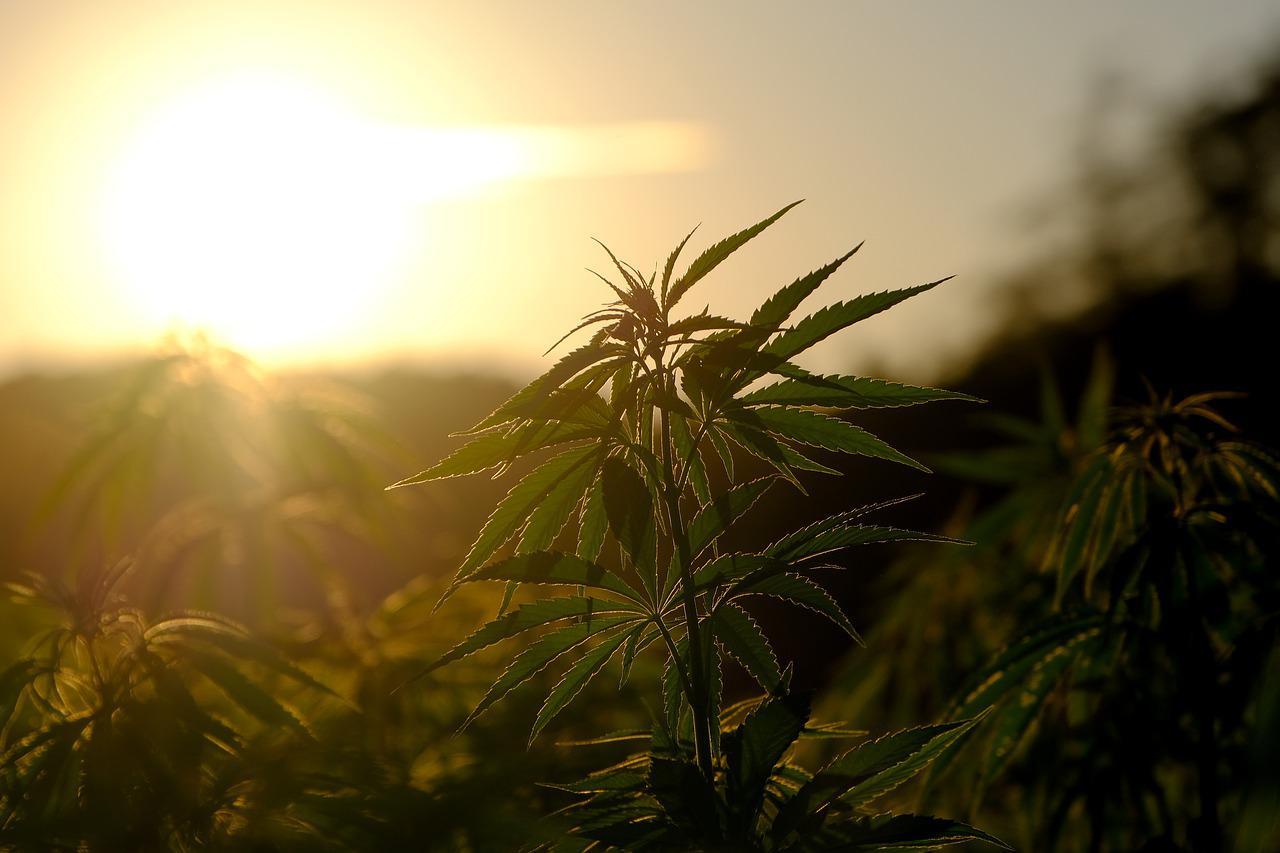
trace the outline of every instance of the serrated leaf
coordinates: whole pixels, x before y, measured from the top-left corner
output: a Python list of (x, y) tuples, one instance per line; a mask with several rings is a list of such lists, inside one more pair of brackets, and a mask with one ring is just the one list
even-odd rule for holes
[(790, 440), (829, 450), (878, 458), (906, 465), (928, 473), (928, 468), (893, 448), (872, 434), (848, 422), (814, 411), (769, 406), (754, 409), (733, 411), (729, 415), (736, 423), (758, 430), (764, 430)]
[(809, 579), (794, 573), (772, 575), (737, 589), (734, 595), (768, 595), (799, 605), (827, 617), (842, 629), (859, 645), (866, 645), (841, 607), (825, 589)]
[(766, 431), (750, 427), (738, 422), (723, 424), (723, 432), (749, 453), (769, 463), (785, 478), (803, 492), (803, 487), (796, 476), (795, 471), (800, 470), (839, 476), (840, 472), (806, 457), (792, 447), (777, 440)]
[(862, 545), (904, 541), (912, 541), (954, 544), (970, 544), (964, 541), (944, 536), (888, 526), (854, 524), (832, 527), (802, 539), (787, 539), (766, 549), (765, 554), (779, 560), (795, 563), (822, 557), (837, 551)]
[[(1059, 652), (1098, 634), (1103, 619), (1099, 614), (1058, 618), (1035, 627), (995, 655), (991, 661), (968, 677), (967, 685), (959, 693), (948, 714), (951, 718), (971, 718), (996, 704), (1023, 684), (1026, 677), (1041, 661), (1056, 656)], [(941, 754), (931, 769), (926, 789), (942, 774), (956, 757), (959, 751), (958, 746)]]
[(705, 563), (695, 571), (693, 578), (695, 587), (700, 591), (711, 585), (726, 583), (768, 569), (783, 572), (790, 568), (790, 563), (766, 554), (729, 553), (720, 555)]
[(641, 635), (646, 625), (642, 624), (632, 629), (628, 634), (624, 648), (619, 677), (619, 690), (626, 684), (639, 647)]
[(579, 585), (612, 592), (638, 604), (643, 603), (643, 598), (623, 579), (610, 570), (571, 554), (555, 551), (543, 551), (526, 554), (519, 554), (481, 568), (467, 578), (468, 581), (498, 580), (515, 581), (521, 583)]
[(611, 530), (643, 577), (653, 574), (656, 552), (656, 530), (654, 514), (655, 499), (643, 478), (628, 465), (614, 456), (604, 462), (601, 478), (603, 483), (605, 508)]
[(661, 291), (663, 306), (670, 306), (669, 291), (675, 264), (680, 254), (697, 229), (696, 225), (670, 253), (664, 265), (661, 283)]
[(1060, 682), (1062, 677), (1075, 659), (1078, 646), (1089, 635), (1077, 635), (1073, 642), (1056, 647), (1038, 661), (1020, 687), (997, 713), (991, 725), (992, 731), (990, 742), (981, 773), (981, 785), (984, 789), (1001, 771), (1008, 762), (1037, 716), (1046, 698)]
[[(642, 790), (646, 780), (643, 764), (637, 764), (632, 766), (612, 767), (594, 773), (576, 782), (557, 784), (544, 783), (548, 787), (573, 793), (585, 794), (603, 792)], [(647, 730), (628, 731), (625, 737), (619, 738), (604, 737), (580, 742), (560, 743), (557, 745), (575, 745), (601, 743), (608, 743), (639, 738), (648, 739), (649, 735)]]
[(1109, 460), (1100, 456), (1089, 468), (1075, 485), (1066, 505), (1064, 521), (1067, 525), (1060, 546), (1050, 551), (1050, 559), (1057, 555), (1057, 580), (1055, 601), (1061, 602), (1063, 596), (1082, 566), (1088, 542), (1095, 535), (1097, 507), (1107, 487), (1112, 472)]
[(799, 379), (786, 379), (753, 391), (740, 398), (742, 403), (752, 405), (817, 406), (823, 407), (867, 409), (912, 406), (935, 401), (956, 400), (979, 402), (978, 398), (957, 392), (922, 386), (915, 386), (864, 377), (841, 375), (825, 375)]
[(1036, 663), (1063, 646), (1073, 643), (1081, 636), (1095, 633), (1103, 622), (1097, 613), (1056, 619), (1032, 629), (994, 656), (991, 661), (969, 676), (969, 686), (962, 691), (951, 712), (951, 716), (970, 716), (998, 701), (1007, 692), (1020, 684), (1023, 677)]
[(1084, 595), (1086, 599), (1090, 598), (1096, 574), (1111, 560), (1112, 549), (1121, 533), (1121, 519), (1129, 500), (1128, 480), (1133, 476), (1142, 476), (1132, 472), (1127, 476), (1120, 478), (1118, 482), (1109, 482), (1101, 498), (1095, 517), (1095, 528), (1090, 537), (1083, 561), (1085, 570), (1084, 585)]
[(669, 419), (672, 437), (680, 459), (687, 467), (686, 479), (692, 488), (699, 505), (707, 504), (711, 498), (710, 484), (700, 450), (695, 448), (692, 435), (686, 418), (674, 416)]
[(868, 294), (828, 306), (801, 320), (795, 326), (779, 335), (764, 348), (766, 352), (789, 360), (832, 334), (890, 308), (911, 297), (927, 291), (948, 280), (944, 278), (930, 283), (894, 291), (886, 291)]
[(519, 531), (547, 494), (575, 471), (593, 465), (600, 451), (595, 447), (586, 447), (567, 451), (548, 460), (532, 471), (513, 487), (489, 516), (455, 576), (452, 587), (441, 600), (483, 564)]
[(554, 543), (564, 525), (596, 478), (597, 470), (594, 460), (590, 456), (586, 462), (571, 468), (536, 504), (521, 535), (517, 553), (528, 553), (546, 549)]
[(479, 435), (435, 465), (413, 476), (402, 480), (387, 488), (390, 489), (476, 473), (509, 464), (516, 459), (531, 452), (576, 441), (600, 438), (600, 428), (560, 422), (526, 424), (513, 429), (497, 428)]
[(606, 636), (611, 629), (641, 619), (637, 614), (616, 616), (601, 616), (576, 624), (561, 627), (537, 640), (517, 656), (490, 687), (460, 727), (466, 729), (487, 709), (521, 684), (541, 671), (557, 659), (592, 638)]
[(583, 559), (594, 562), (598, 560), (605, 538), (608, 526), (608, 519), (605, 511), (602, 480), (597, 476), (584, 499), (579, 526), (577, 553)]
[(713, 425), (708, 431), (709, 436), (728, 478), (730, 482), (735, 481), (733, 453), (731, 448), (724, 435), (719, 428)]
[(583, 370), (607, 358), (626, 355), (626, 349), (620, 345), (598, 342), (594, 340), (566, 354), (549, 369), (502, 404), (493, 412), (468, 431), (472, 433), (487, 430), (521, 416), (521, 411), (527, 411), (527, 407), (548, 396)]
[(778, 690), (782, 677), (782, 673), (772, 648), (759, 626), (751, 616), (735, 604), (727, 603), (717, 608), (712, 617), (708, 620), (716, 638), (725, 648), (767, 692), (772, 693)]
[(704, 312), (686, 317), (671, 323), (668, 327), (668, 333), (670, 337), (676, 338), (703, 331), (721, 331), (731, 329), (741, 329), (746, 328), (746, 324), (726, 318), (709, 314)]
[(667, 305), (673, 307), (689, 289), (739, 248), (775, 222), (800, 202), (796, 201), (786, 206), (771, 216), (754, 225), (720, 241), (709, 248), (693, 261), (683, 275), (670, 286), (668, 294)]
[(593, 617), (634, 611), (629, 606), (609, 600), (578, 596), (571, 597), (551, 598), (523, 604), (486, 624), (453, 647), (425, 669), (419, 675), (424, 675), (452, 662), (466, 657), (484, 648), (539, 626), (574, 617)]
[(622, 633), (604, 641), (588, 652), (570, 668), (548, 696), (541, 708), (534, 723), (529, 739), (531, 743), (545, 727), (586, 685), (604, 666), (612, 655), (617, 652), (626, 639), (626, 634)]
[(837, 758), (817, 773), (780, 809), (771, 829), (774, 838), (780, 840), (803, 826), (812, 826), (821, 823), (828, 807), (838, 798), (849, 808), (863, 806), (897, 787), (925, 767), (941, 752), (976, 725), (976, 719), (900, 731), (859, 745)]
[(798, 549), (819, 535), (834, 530), (853, 526), (856, 520), (872, 513), (913, 500), (921, 495), (916, 494), (858, 506), (831, 515), (810, 523), (785, 535), (773, 543), (766, 549), (766, 553), (784, 558), (793, 553), (799, 553)]
[(775, 293), (753, 312), (749, 325), (769, 330), (779, 326), (786, 322), (797, 307), (846, 261), (862, 247), (861, 243), (843, 256), (785, 286)]
[(777, 480), (773, 475), (739, 484), (713, 499), (697, 513), (689, 524), (687, 532), (691, 557), (695, 559), (733, 524), (739, 518), (748, 511), (773, 484)]
[(306, 686), (333, 696), (338, 696), (332, 689), (289, 661), (278, 650), (251, 635), (245, 628), (230, 621), (210, 614), (189, 614), (161, 620), (143, 632), (145, 641), (153, 645), (160, 645), (176, 639), (181, 640), (195, 639), (209, 644), (238, 659), (253, 661)]
[(809, 694), (790, 694), (768, 699), (749, 714), (737, 729), (722, 739), (727, 766), (726, 773), (729, 803), (739, 830), (745, 834), (752, 833), (756, 817), (763, 803), (765, 790), (776, 766), (804, 729), (812, 711)]

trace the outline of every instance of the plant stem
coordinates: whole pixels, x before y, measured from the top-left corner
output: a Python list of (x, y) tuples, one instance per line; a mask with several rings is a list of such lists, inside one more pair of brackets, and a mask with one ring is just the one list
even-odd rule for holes
[(700, 771), (708, 781), (714, 781), (711, 748), (710, 721), (707, 716), (706, 674), (703, 670), (703, 658), (700, 627), (690, 562), (689, 545), (680, 510), (673, 465), (669, 417), (664, 407), (660, 412), (660, 428), (664, 474), (665, 503), (672, 537), (675, 545), (676, 563), (682, 579), (682, 593), (689, 649), (691, 693), (688, 697), (693, 714), (696, 757)]

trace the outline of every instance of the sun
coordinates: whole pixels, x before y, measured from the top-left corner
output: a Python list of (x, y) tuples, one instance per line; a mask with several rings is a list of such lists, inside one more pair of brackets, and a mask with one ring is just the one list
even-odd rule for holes
[(256, 351), (288, 349), (334, 334), (382, 291), (412, 244), (417, 198), (395, 174), (409, 165), (391, 155), (406, 153), (387, 129), (365, 118), (335, 96), (302, 81), (273, 73), (247, 72), (219, 79), (193, 89), (145, 119), (111, 171), (104, 196), (102, 230), (106, 251), (131, 303), (152, 322), (201, 328), (231, 344)]
[(523, 179), (678, 171), (704, 161), (708, 145), (700, 129), (681, 122), (631, 122), (592, 126), (438, 126), (389, 123), (371, 117), (331, 90), (284, 72), (253, 69), (224, 74), (186, 89), (145, 116), (107, 167), (99, 228), (109, 269), (143, 328), (198, 331), (259, 357), (325, 355), (375, 337), (394, 290), (413, 286), (412, 270), (430, 269), (436, 280), (460, 272), (433, 257), (425, 205)]

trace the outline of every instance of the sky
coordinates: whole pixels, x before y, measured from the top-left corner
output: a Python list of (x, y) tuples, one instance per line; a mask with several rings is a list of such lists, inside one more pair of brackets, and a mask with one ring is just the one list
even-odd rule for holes
[(693, 307), (743, 317), (772, 291), (865, 240), (867, 245), (824, 289), (829, 300), (956, 275), (955, 281), (814, 351), (808, 365), (843, 372), (876, 365), (901, 378), (925, 377), (989, 332), (1001, 274), (1030, 253), (1021, 223), (1029, 207), (1067, 186), (1090, 103), (1106, 74), (1134, 81), (1152, 115), (1233, 78), (1280, 38), (1280, 9), (1267, 2), (995, 3), (758, 3), (100, 2), (0, 0), (0, 372), (107, 358), (154, 345), (167, 331), (200, 329), (269, 363), (364, 364), (407, 360), (526, 372), (573, 321), (607, 299), (603, 286), (584, 268), (608, 263), (593, 236), (642, 269), (651, 268), (696, 224), (695, 251), (801, 197), (807, 201), (714, 273), (689, 297)]

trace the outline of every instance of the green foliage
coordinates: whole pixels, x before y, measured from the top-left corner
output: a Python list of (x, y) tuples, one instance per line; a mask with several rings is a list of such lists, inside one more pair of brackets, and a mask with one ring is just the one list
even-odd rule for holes
[[(426, 617), (440, 586), (422, 576), (383, 599), (400, 559), (429, 574), (433, 565), (414, 558), (421, 539), (392, 538), (403, 500), (388, 501), (379, 465), (394, 448), (368, 420), (367, 401), (301, 376), (268, 376), (233, 353), (197, 342), (106, 376), (129, 385), (105, 407), (85, 407), (85, 419), (96, 428), (47, 504), (49, 549), (37, 575), (0, 598), (0, 760), (0, 850), (333, 850), (512, 849), (537, 838), (535, 780), (578, 764), (543, 749), (525, 752), (525, 737), (503, 738), (512, 726), (498, 717), (483, 734), (452, 736), (492, 679), (489, 659), (426, 679), (427, 690), (393, 690), (441, 653), (450, 628)], [(431, 526), (411, 525), (426, 540), (457, 523), (450, 501), (419, 492), (438, 513)], [(459, 627), (494, 603), (468, 593), (455, 602)], [(107, 574), (98, 569), (97, 551), (136, 554)], [(253, 631), (208, 611), (212, 604), (235, 609)], [(598, 702), (599, 719), (614, 720), (619, 707)], [(520, 792), (515, 797), (492, 797), (500, 785)]]
[[(95, 849), (150, 849), (163, 845), (225, 845), (264, 829), (253, 815), (262, 805), (263, 788), (245, 783), (255, 752), (314, 740), (302, 713), (281, 697), (285, 684), (301, 698), (334, 697), (326, 687), (233, 623), (204, 613), (181, 614), (154, 622), (116, 600), (114, 589), (130, 566), (123, 564), (97, 575), (86, 574), (74, 590), (40, 578), (15, 592), (41, 600), (61, 615), (60, 622), (36, 640), (32, 656), (12, 664), (0, 679), (0, 846), (50, 843), (71, 848), (84, 839)], [(331, 780), (330, 796), (341, 796), (340, 787)]]
[[(979, 790), (1001, 771), (1055, 693), (1084, 703), (1095, 722), (1070, 725), (1073, 737), (1101, 739), (1104, 715), (1119, 702), (1162, 707), (1162, 736), (1188, 744), (1193, 760), (1182, 763), (1182, 772), (1194, 769), (1200, 822), (1192, 831), (1201, 844), (1221, 843), (1222, 767), (1232, 748), (1224, 736), (1250, 699), (1260, 660), (1251, 662), (1275, 635), (1275, 617), (1264, 602), (1274, 600), (1278, 585), (1266, 559), (1280, 531), (1280, 467), (1272, 453), (1235, 435), (1235, 428), (1209, 405), (1226, 395), (1198, 394), (1178, 401), (1153, 395), (1146, 404), (1117, 411), (1109, 440), (1086, 460), (1064, 499), (1057, 531), (1045, 551), (1044, 566), (1054, 574), (1057, 605), (1079, 616), (1053, 616), (1027, 628), (1021, 638), (972, 677), (977, 687), (964, 695), (954, 710), (958, 717), (991, 705), (999, 709), (983, 761)], [(1139, 794), (1167, 802), (1173, 793), (1144, 764), (1156, 758), (1126, 744), (1106, 761), (1118, 762)], [(1061, 771), (1097, 784), (1098, 758), (1088, 754), (1063, 760)], [(1079, 789), (1065, 787), (1055, 807), (1064, 812)], [(1093, 820), (1105, 821), (1105, 803), (1092, 812)]]
[[(96, 546), (113, 555), (130, 555), (146, 568), (148, 583), (133, 594), (151, 608), (168, 605), (162, 594), (189, 585), (202, 593), (183, 597), (184, 603), (242, 612), (245, 602), (268, 612), (278, 596), (273, 584), (284, 567), (297, 565), (309, 573), (315, 585), (336, 596), (339, 575), (330, 557), (336, 540), (363, 542), (373, 553), (384, 545), (384, 531), (374, 501), (385, 481), (382, 467), (398, 457), (396, 445), (370, 415), (368, 401), (346, 389), (313, 381), (284, 382), (263, 372), (245, 357), (198, 336), (189, 340), (171, 339), (160, 354), (129, 370), (123, 391), (94, 414), (92, 431), (45, 497), (43, 517), (48, 521), (67, 520), (70, 537), (63, 549), (67, 566), (97, 560)], [(256, 593), (231, 600), (229, 589), (250, 588)]]
[[(987, 415), (988, 424), (1015, 442), (989, 451), (936, 458), (938, 467), (1009, 490), (964, 530), (980, 547), (924, 565), (910, 556), (891, 573), (894, 597), (915, 602), (913, 611), (894, 611), (884, 626), (894, 657), (915, 656), (961, 685), (947, 704), (951, 720), (991, 714), (981, 736), (947, 749), (931, 767), (931, 798), (955, 803), (960, 790), (972, 815), (983, 807), (1025, 827), (1024, 844), (1033, 849), (1135, 849), (1157, 839), (1175, 849), (1221, 849), (1252, 772), (1246, 754), (1249, 727), (1267, 725), (1257, 700), (1259, 680), (1276, 637), (1275, 608), (1280, 589), (1270, 562), (1280, 528), (1276, 455), (1242, 438), (1214, 406), (1229, 395), (1201, 394), (1178, 400), (1153, 394), (1143, 405), (1108, 409), (1111, 380), (1105, 359), (1099, 359), (1072, 424), (1051, 380), (1044, 381), (1040, 424)], [(880, 686), (890, 682), (883, 661), (869, 659), (837, 680)], [(941, 703), (937, 694), (908, 693), (910, 713), (926, 713)], [(855, 714), (875, 693), (865, 687), (836, 707)], [(944, 643), (922, 652), (920, 640), (931, 632)], [(949, 601), (929, 594), (945, 575)]]
[[(574, 811), (576, 841), (639, 849), (699, 846), (730, 849), (877, 849), (991, 838), (961, 824), (911, 816), (866, 818), (858, 810), (924, 767), (970, 725), (900, 733), (859, 748), (812, 778), (782, 759), (808, 722), (808, 702), (789, 693), (790, 678), (759, 625), (742, 606), (753, 596), (774, 596), (817, 612), (857, 638), (853, 625), (833, 597), (812, 578), (818, 568), (839, 568), (844, 551), (864, 544), (911, 539), (950, 541), (943, 537), (858, 522), (871, 507), (839, 513), (792, 533), (760, 552), (735, 552), (722, 544), (779, 478), (801, 487), (800, 472), (839, 473), (809, 454), (818, 451), (863, 456), (918, 468), (924, 466), (829, 410), (905, 406), (966, 396), (859, 377), (814, 375), (790, 360), (821, 340), (940, 283), (869, 295), (828, 306), (788, 326), (791, 314), (851, 253), (776, 292), (745, 324), (701, 313), (677, 318), (671, 311), (694, 285), (794, 205), (709, 248), (678, 277), (674, 272), (682, 244), (669, 257), (660, 283), (607, 252), (618, 279), (601, 277), (618, 298), (574, 329), (594, 329), (588, 343), (566, 355), (469, 431), (468, 441), (441, 462), (394, 485), (401, 486), (510, 466), (533, 454), (558, 451), (519, 480), (490, 516), (444, 598), (475, 581), (507, 581), (509, 597), (519, 586), (565, 587), (565, 594), (505, 611), (430, 666), (431, 672), (493, 643), (563, 621), (519, 654), (479, 703), (477, 714), (553, 663), (567, 667), (535, 718), (533, 739), (615, 658), (621, 661), (623, 681), (637, 657), (651, 647), (662, 652), (662, 711), (650, 751), (568, 788), (593, 795)], [(719, 723), (724, 659), (734, 659), (770, 697), (736, 728)], [(773, 476), (735, 480), (735, 453), (758, 458)], [(782, 380), (753, 390), (757, 381), (771, 375)], [(561, 530), (576, 517), (576, 536)]]
[(603, 847), (642, 850), (694, 849), (783, 851), (872, 850), (939, 847), (976, 839), (1009, 850), (1000, 840), (961, 822), (907, 814), (866, 815), (862, 810), (927, 765), (937, 753), (966, 733), (976, 721), (905, 731), (858, 744), (812, 776), (791, 760), (792, 748), (801, 737), (845, 737), (858, 735), (810, 726), (810, 698), (799, 692), (740, 703), (719, 716), (721, 757), (712, 780), (702, 776), (691, 750), (659, 725), (648, 750), (562, 788), (585, 798), (565, 810), (575, 825), (574, 834), (551, 849), (576, 850), (591, 842)]

